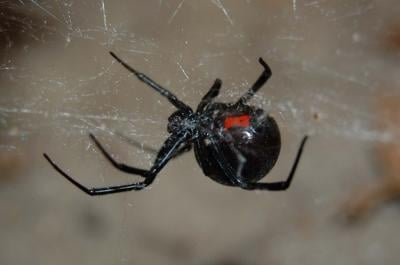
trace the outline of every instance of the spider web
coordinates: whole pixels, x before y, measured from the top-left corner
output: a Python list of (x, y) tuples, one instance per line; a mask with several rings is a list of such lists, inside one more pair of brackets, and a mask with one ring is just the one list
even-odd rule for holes
[[(224, 2), (215, 0), (202, 4), (183, 1), (174, 2), (154, 1), (143, 6), (148, 14), (137, 16), (128, 11), (136, 10), (134, 3), (125, 8), (125, 3), (114, 4), (103, 1), (40, 1), (30, 0), (4, 4), (5, 9), (22, 15), (8, 18), (19, 27), (19, 35), (24, 38), (17, 48), (5, 31), (4, 53), (1, 67), (4, 86), (0, 111), (3, 136), (16, 131), (14, 138), (33, 133), (40, 128), (49, 127), (69, 136), (100, 130), (110, 133), (117, 130), (133, 135), (148, 123), (162, 123), (166, 115), (159, 116), (163, 109), (171, 109), (165, 100), (140, 84), (124, 69), (114, 63), (108, 53), (109, 49), (115, 51), (122, 57), (172, 89), (179, 97), (195, 106), (214, 78), (224, 76), (224, 88), (222, 98), (233, 100), (252, 83), (260, 69), (256, 61), (257, 56), (264, 56), (274, 68), (274, 76), (270, 83), (258, 96), (256, 103), (275, 113), (284, 121), (284, 126), (293, 133), (310, 132), (326, 136), (350, 137), (359, 140), (386, 141), (391, 139), (391, 132), (375, 130), (372, 125), (380, 118), (369, 110), (384, 77), (375, 74), (377, 65), (382, 64), (382, 59), (364, 55), (374, 48), (370, 35), (380, 37), (380, 28), (364, 29), (362, 21), (376, 14), (375, 1), (358, 1), (331, 7), (326, 1), (303, 2), (301, 12), (297, 1), (292, 1), (292, 6), (267, 19), (259, 18), (248, 25), (255, 27), (250, 31), (244, 31), (241, 16), (235, 19)], [(193, 34), (197, 38), (204, 33), (207, 49), (201, 49), (202, 44), (188, 39), (194, 21), (182, 22), (188, 15), (187, 11), (196, 13), (201, 8), (215, 17), (219, 26), (214, 29)], [(307, 34), (314, 12), (329, 18), (325, 26), (337, 26), (333, 31), (324, 32), (324, 26), (318, 34)], [(141, 108), (142, 94), (147, 96), (153, 113), (148, 114)], [(270, 26), (256, 42), (252, 42), (264, 22)], [(302, 52), (311, 40), (318, 44), (318, 50)], [(253, 8), (260, 3), (248, 1), (241, 4), (245, 7)], [(338, 41), (339, 45), (319, 45), (330, 40)], [(164, 36), (160, 36), (158, 29), (170, 29)], [(330, 58), (329, 63), (322, 60), (324, 55)], [(16, 120), (20, 121), (14, 126), (10, 125)], [(28, 21), (23, 16), (34, 17)], [(112, 98), (126, 99), (121, 102)], [(8, 144), (3, 144), (3, 148), (9, 148)], [(248, 52), (255, 49), (257, 54)], [(7, 19), (7, 12), (2, 15)]]
[[(99, 130), (111, 134), (117, 130), (140, 138), (144, 133), (141, 128), (162, 123), (171, 109), (167, 102), (134, 79), (125, 69), (114, 63), (107, 51), (113, 50), (126, 60), (168, 87), (183, 100), (194, 106), (216, 77), (225, 77), (221, 98), (226, 101), (234, 100), (251, 84), (261, 69), (257, 63), (257, 56), (263, 56), (273, 67), (273, 79), (257, 96), (255, 103), (274, 113), (285, 128), (295, 134), (309, 132), (327, 137), (348, 137), (356, 140), (387, 141), (391, 139), (390, 133), (374, 128), (373, 123), (380, 119), (370, 110), (378, 90), (388, 94), (397, 93), (380, 85), (387, 78), (376, 74), (377, 65), (383, 64), (382, 58), (367, 55), (374, 49), (373, 38), (382, 37), (381, 28), (363, 21), (377, 16), (375, 1), (360, 1), (331, 5), (323, 1), (293, 2), (278, 12), (243, 24), (243, 17), (234, 17), (235, 8), (229, 12), (229, 4), (216, 0), (201, 4), (183, 1), (153, 1), (143, 6), (147, 14), (136, 15), (136, 4), (123, 2), (116, 4), (100, 1), (20, 1), (3, 4), (3, 18), (11, 21), (10, 29), (2, 31), (4, 52), (0, 67), (3, 83), (3, 90), (0, 107), (1, 135), (18, 139), (41, 129), (52, 129), (47, 133), (61, 133), (68, 137)], [(217, 28), (191, 33), (195, 21), (189, 17), (191, 11), (205, 21), (198, 11), (203, 9), (212, 15), (217, 24)], [(320, 31), (310, 34), (315, 13), (328, 18)], [(250, 9), (263, 5), (255, 1), (245, 1), (239, 5)], [(9, 31), (18, 27), (20, 42), (16, 45)], [(3, 142), (2, 149), (15, 148)], [(337, 45), (326, 45), (330, 40), (338, 41)], [(313, 42), (316, 49), (308, 48), (308, 42)], [(326, 32), (327, 26), (336, 26), (332, 31)], [(268, 30), (261, 29), (266, 22)], [(261, 37), (256, 38), (261, 30)]]
[[(398, 63), (398, 55), (388, 45), (399, 9), (395, 0), (379, 2), (371, 0), (341, 1), (312, 0), (302, 1), (295, 0), (279, 1), (248, 0), (235, 2), (223, 0), (196, 1), (188, 0), (165, 1), (53, 0), (0, 0), (0, 43), (1, 47), (0, 72), (1, 91), (0, 104), (0, 153), (25, 152), (27, 146), (33, 147), (37, 156), (48, 150), (67, 166), (73, 164), (73, 172), (80, 172), (76, 164), (80, 159), (89, 160), (97, 151), (90, 143), (87, 136), (89, 132), (99, 135), (108, 146), (118, 145), (122, 157), (134, 160), (137, 166), (144, 167), (151, 165), (154, 155), (143, 148), (123, 148), (127, 137), (157, 149), (167, 137), (166, 127), (168, 115), (175, 110), (168, 101), (140, 82), (108, 55), (111, 51), (170, 90), (186, 103), (194, 108), (216, 78), (222, 78), (223, 84), (218, 100), (225, 102), (237, 100), (256, 79), (262, 70), (257, 58), (262, 56), (272, 69), (273, 76), (254, 98), (252, 104), (262, 107), (274, 116), (290, 146), (295, 148), (304, 134), (322, 138), (337, 138), (368, 143), (393, 142), (398, 131), (398, 125), (390, 124), (384, 128), (377, 126), (382, 118), (374, 108), (381, 97), (400, 97), (398, 72), (394, 66)], [(38, 147), (34, 142), (38, 140), (49, 145)], [(67, 158), (76, 155), (75, 164)], [(104, 162), (100, 165), (102, 169), (110, 166)]]

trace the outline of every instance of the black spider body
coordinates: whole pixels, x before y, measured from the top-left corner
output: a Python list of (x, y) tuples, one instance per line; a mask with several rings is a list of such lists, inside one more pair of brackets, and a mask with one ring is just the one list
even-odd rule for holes
[(225, 185), (238, 187), (251, 190), (255, 189), (266, 190), (285, 190), (290, 186), (308, 136), (304, 136), (289, 175), (285, 181), (258, 183), (272, 168), (278, 159), (281, 147), (281, 140), (278, 126), (274, 119), (261, 109), (246, 104), (266, 82), (272, 74), (268, 65), (260, 57), (259, 61), (264, 70), (252, 87), (235, 103), (224, 104), (213, 102), (219, 93), (222, 84), (221, 80), (217, 79), (194, 111), (170, 92), (142, 73), (137, 71), (111, 52), (111, 55), (140, 80), (154, 89), (169, 100), (178, 109), (168, 119), (167, 130), (170, 134), (157, 154), (154, 164), (149, 170), (141, 169), (117, 162), (111, 156), (91, 133), (90, 136), (107, 160), (116, 168), (126, 173), (142, 176), (144, 181), (125, 185), (96, 188), (88, 188), (75, 180), (66, 173), (45, 154), (44, 156), (53, 168), (79, 189), (90, 195), (102, 195), (133, 190), (141, 190), (150, 185), (161, 170), (170, 160), (190, 150), (193, 145), (196, 158), (205, 175), (217, 182)]
[[(205, 175), (219, 183), (231, 186), (236, 186), (227, 175), (232, 174), (237, 175), (237, 179), (243, 183), (252, 182), (256, 182), (261, 179), (270, 171), (277, 161), (280, 151), (281, 145), (279, 129), (274, 119), (266, 114), (263, 110), (251, 106), (245, 105), (240, 106), (217, 103), (209, 106), (202, 115), (210, 118), (207, 124), (203, 125), (200, 129), (199, 137), (195, 140), (194, 150), (196, 158)], [(220, 151), (217, 154), (212, 145), (217, 145)], [(237, 124), (228, 124), (228, 122), (235, 123), (235, 119)], [(242, 118), (242, 124), (239, 122)]]

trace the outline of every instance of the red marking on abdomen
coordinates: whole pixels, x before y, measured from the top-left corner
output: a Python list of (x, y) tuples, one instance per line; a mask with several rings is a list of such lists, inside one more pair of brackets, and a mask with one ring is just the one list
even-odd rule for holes
[(227, 129), (228, 129), (235, 126), (238, 127), (249, 127), (250, 125), (250, 116), (248, 115), (241, 115), (239, 116), (229, 116), (225, 118), (224, 123), (224, 128)]

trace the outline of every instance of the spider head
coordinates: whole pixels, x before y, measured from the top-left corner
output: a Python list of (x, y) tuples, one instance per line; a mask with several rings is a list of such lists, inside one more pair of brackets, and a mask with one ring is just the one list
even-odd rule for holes
[(175, 112), (168, 118), (168, 125), (167, 130), (169, 133), (180, 132), (180, 131), (190, 129), (192, 123), (194, 122), (191, 122), (190, 116), (191, 115), (186, 112), (181, 110), (179, 110)]
[(175, 112), (168, 118), (168, 124), (167, 131), (170, 133), (177, 132), (183, 129), (183, 122), (185, 119), (187, 115), (183, 111), (179, 110)]

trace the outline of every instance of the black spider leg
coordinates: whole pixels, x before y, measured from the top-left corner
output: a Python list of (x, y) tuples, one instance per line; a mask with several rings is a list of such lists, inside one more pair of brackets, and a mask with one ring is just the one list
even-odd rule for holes
[(289, 188), (292, 181), (295, 173), (302, 154), (305, 144), (308, 138), (308, 136), (304, 136), (302, 140), (298, 151), (295, 160), (288, 177), (285, 181), (274, 182), (270, 183), (262, 183), (258, 182), (254, 183), (246, 183), (246, 185), (241, 187), (250, 190), (258, 189), (259, 190), (264, 190), (279, 191), (286, 190)]
[(114, 134), (124, 141), (133, 146), (149, 153), (156, 154), (157, 154), (158, 150), (151, 146), (144, 144), (143, 144), (136, 140), (129, 137), (122, 133), (118, 132), (114, 132)]
[(121, 64), (128, 70), (134, 74), (138, 79), (154, 89), (169, 100), (174, 106), (180, 110), (189, 111), (187, 112), (192, 112), (191, 108), (177, 98), (175, 95), (165, 88), (158, 84), (150, 78), (144, 74), (134, 69), (129, 65), (117, 56), (112, 52), (110, 52), (111, 57), (112, 56)]
[[(89, 195), (93, 196), (98, 195), (103, 195), (116, 193), (129, 191), (134, 190), (141, 190), (150, 185), (154, 180), (156, 176), (159, 172), (166, 164), (172, 157), (176, 149), (183, 143), (187, 141), (190, 134), (186, 132), (179, 135), (171, 135), (164, 143), (160, 150), (153, 166), (148, 171), (137, 169), (138, 171), (142, 171), (140, 175), (145, 177), (144, 181), (125, 185), (114, 186), (95, 188), (88, 188), (78, 182), (61, 169), (60, 167), (51, 160), (47, 154), (43, 154), (46, 159), (52, 166), (58, 172), (74, 185), (82, 191)], [(99, 148), (102, 145), (98, 144)], [(94, 141), (97, 142), (93, 136)], [(101, 151), (105, 149), (100, 148)], [(132, 174), (138, 174), (137, 172)]]
[(122, 163), (117, 162), (105, 149), (96, 138), (93, 134), (89, 134), (90, 139), (94, 142), (97, 147), (110, 163), (117, 169), (126, 173), (138, 175), (144, 177), (146, 176), (147, 170), (140, 169), (135, 167), (132, 167)]
[(199, 104), (196, 111), (198, 113), (202, 113), (205, 108), (214, 98), (218, 96), (220, 89), (222, 85), (222, 81), (220, 79), (216, 79), (214, 83), (206, 94), (202, 99)]
[(252, 86), (236, 103), (236, 105), (240, 105), (244, 104), (254, 96), (257, 92), (268, 80), (271, 76), (272, 72), (270, 68), (266, 62), (260, 57), (259, 59), (259, 63), (264, 67), (264, 71), (261, 74), (257, 80)]
[[(149, 153), (155, 154), (155, 156), (158, 152), (158, 150), (152, 147), (145, 144), (143, 144), (133, 139), (128, 137), (121, 133), (117, 132), (115, 132), (116, 135), (129, 144), (133, 146), (141, 149)], [(193, 145), (189, 143), (187, 144), (183, 144), (182, 146), (177, 149), (172, 158), (176, 158), (182, 154), (187, 152), (191, 150), (192, 146)]]
[(173, 154), (171, 159), (174, 159), (187, 152), (191, 151), (192, 147), (192, 146), (191, 142), (190, 144), (182, 144), (181, 147), (180, 146), (174, 154)]
[(293, 165), (289, 174), (288, 178), (284, 181), (275, 182), (267, 183), (258, 183), (260, 182), (253, 183), (249, 182), (245, 182), (239, 178), (234, 172), (232, 168), (226, 160), (223, 155), (219, 150), (218, 145), (212, 140), (213, 143), (212, 146), (217, 156), (215, 157), (222, 169), (226, 172), (226, 176), (229, 178), (232, 183), (244, 189), (251, 190), (262, 190), (279, 191), (286, 190), (289, 188), (295, 173), (303, 151), (306, 142), (309, 136), (305, 136), (302, 140)]

